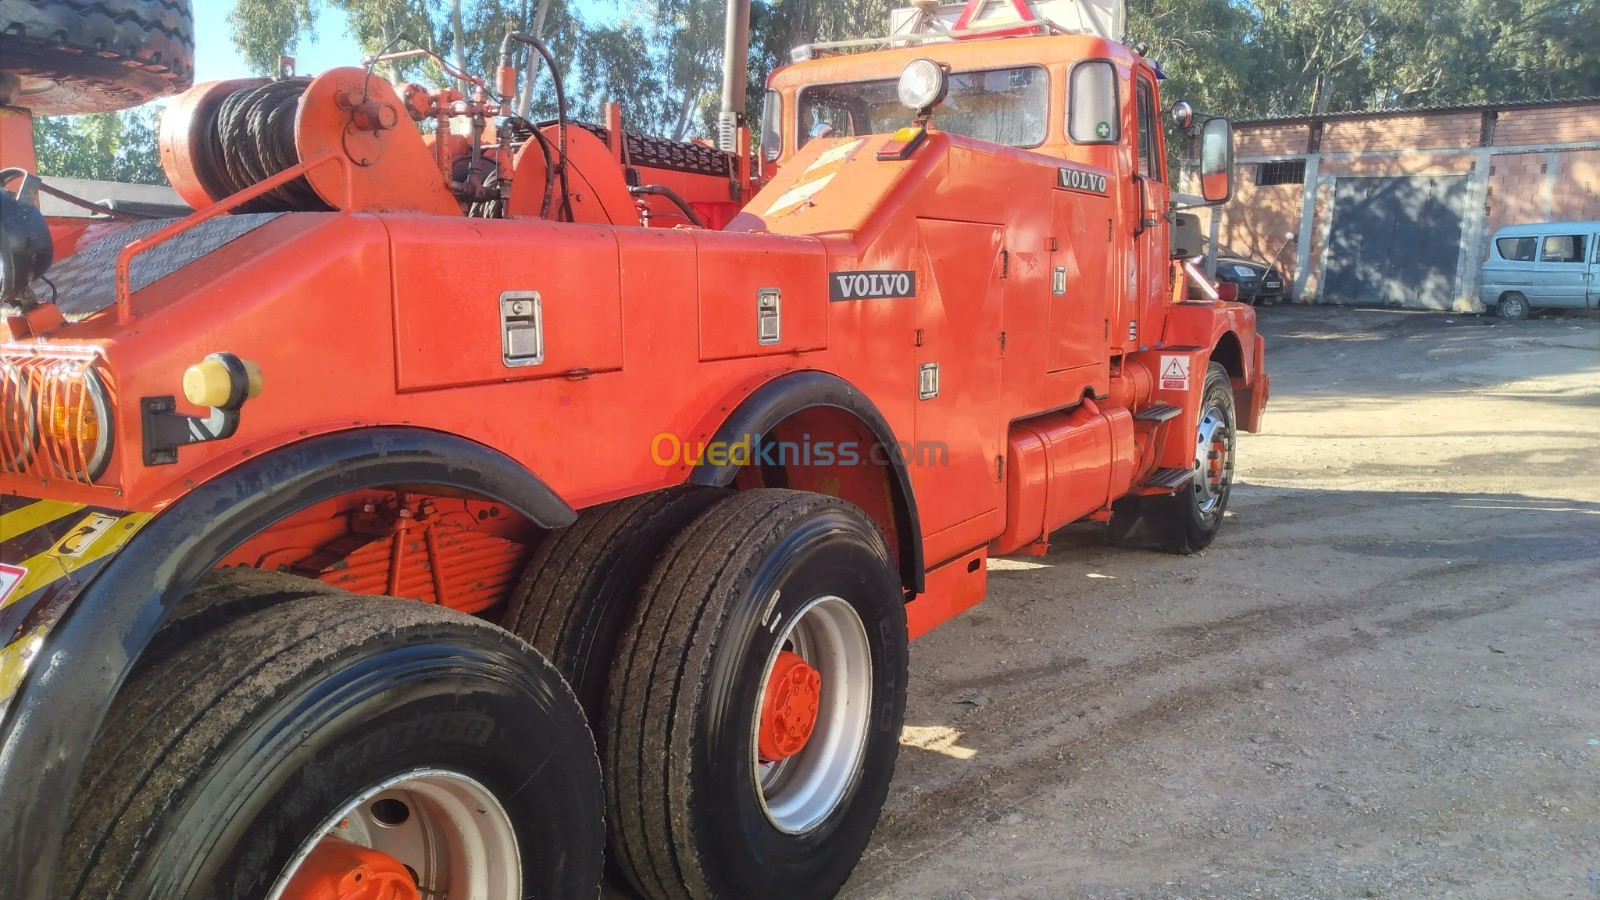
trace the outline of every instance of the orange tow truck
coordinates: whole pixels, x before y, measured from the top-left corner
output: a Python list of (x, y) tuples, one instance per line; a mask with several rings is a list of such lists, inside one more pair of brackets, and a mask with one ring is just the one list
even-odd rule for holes
[[(990, 556), (1043, 551), (1057, 528), (1090, 519), (1122, 543), (1188, 554), (1210, 544), (1224, 520), (1240, 431), (1258, 430), (1270, 386), (1252, 312), (1196, 278), (1197, 218), (1181, 208), (1226, 202), (1232, 187), (1230, 124), (1174, 103), (1170, 120), (1197, 160), (1201, 197), (1180, 194), (1169, 170), (1159, 68), (1129, 45), (1117, 0), (916, 5), (895, 13), (884, 37), (803, 47), (770, 80), (758, 137), (743, 118), (749, 3), (730, 3), (726, 84), (717, 146), (631, 134), (615, 104), (597, 124), (573, 120), (556, 70), (557, 119), (530, 123), (513, 114), (520, 59), (550, 51), (531, 35), (508, 34), (495, 73), (447, 71), (449, 87), (388, 83), (367, 64), (301, 77), (190, 84), (187, 0), (104, 0), (105, 20), (66, 0), (0, 0), (0, 317), (0, 898), (498, 899), (597, 896), (608, 859), (637, 894), (652, 898), (826, 897), (838, 892), (861, 857), (889, 789), (903, 724), (909, 641), (982, 601)], [(30, 115), (122, 107), (166, 92), (160, 158), (183, 204), (165, 212), (70, 196), (33, 172)], [(85, 207), (86, 218), (45, 218), (40, 194)]]

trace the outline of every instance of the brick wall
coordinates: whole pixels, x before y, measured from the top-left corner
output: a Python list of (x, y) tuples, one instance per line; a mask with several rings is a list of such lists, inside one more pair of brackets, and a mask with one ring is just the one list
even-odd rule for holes
[[(1491, 159), (1492, 168), (1486, 205), (1489, 234), (1507, 225), (1547, 221), (1600, 220), (1600, 150), (1545, 153), (1518, 153), (1496, 154)], [(1486, 258), (1488, 251), (1486, 243), (1482, 256)]]
[(1323, 153), (1349, 153), (1436, 149), (1461, 149), (1480, 146), (1482, 121), (1480, 113), (1455, 113), (1329, 121), (1325, 126), (1321, 148)]
[[(1284, 260), (1281, 266), (1292, 279), (1299, 263), (1308, 267), (1302, 300), (1314, 302), (1320, 288), (1325, 220), (1330, 213), (1335, 183), (1339, 178), (1420, 175), (1471, 175), (1480, 159), (1487, 158), (1489, 194), (1482, 209), (1467, 212), (1485, 218), (1466, 222), (1468, 236), (1480, 225), (1483, 231), (1476, 258), (1461, 260), (1468, 275), (1458, 287), (1462, 307), (1476, 306), (1474, 283), (1477, 266), (1487, 254), (1489, 236), (1504, 225), (1542, 221), (1600, 219), (1600, 149), (1548, 150), (1553, 145), (1600, 142), (1600, 101), (1497, 113), (1492, 156), (1480, 153), (1483, 119), (1480, 111), (1430, 113), (1329, 120), (1323, 126), (1319, 181), (1313, 188), (1314, 203), (1309, 255), (1303, 260)], [(1284, 231), (1298, 230), (1305, 185), (1256, 186), (1256, 165), (1240, 163), (1236, 199), (1224, 213), (1220, 228), (1225, 243), (1268, 259), (1277, 249)], [(1310, 124), (1240, 125), (1237, 142), (1239, 158), (1305, 156)]]
[(1236, 156), (1242, 157), (1257, 156), (1293, 155), (1305, 153), (1308, 145), (1310, 125), (1242, 126), (1236, 134)]
[(1552, 205), (1550, 220), (1600, 220), (1600, 150), (1572, 151), (1555, 154), (1556, 171), (1552, 180)]
[[(1299, 229), (1303, 197), (1303, 184), (1260, 186), (1256, 184), (1257, 166), (1248, 164), (1237, 167), (1235, 199), (1225, 209), (1219, 227), (1219, 240), (1234, 250), (1265, 262), (1271, 261), (1283, 246), (1285, 233)], [(1295, 248), (1291, 245), (1278, 260), (1277, 265), (1287, 278), (1293, 280), (1295, 269)]]
[(1365, 156), (1323, 159), (1320, 164), (1322, 176), (1337, 175), (1360, 176), (1383, 176), (1457, 174), (1472, 172), (1475, 157), (1471, 155), (1435, 155), (1415, 153), (1402, 156)]
[(1600, 102), (1582, 106), (1556, 107), (1527, 110), (1509, 110), (1500, 113), (1495, 128), (1495, 146), (1504, 147), (1524, 145), (1586, 142), (1600, 140)]

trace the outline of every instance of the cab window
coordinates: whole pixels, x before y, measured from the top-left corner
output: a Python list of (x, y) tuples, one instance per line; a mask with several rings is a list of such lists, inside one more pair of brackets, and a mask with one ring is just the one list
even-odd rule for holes
[(1551, 235), (1544, 238), (1540, 262), (1567, 263), (1585, 263), (1587, 259), (1587, 238), (1582, 235)]
[(1155, 105), (1153, 89), (1147, 79), (1140, 77), (1137, 82), (1138, 175), (1156, 180), (1161, 180), (1161, 156), (1159, 144), (1159, 125)]
[(776, 91), (767, 91), (762, 116), (762, 147), (765, 158), (769, 163), (775, 161), (782, 155), (782, 95)]
[(1120, 108), (1116, 70), (1109, 61), (1092, 60), (1079, 63), (1071, 70), (1070, 83), (1068, 137), (1078, 144), (1110, 144), (1120, 141)]

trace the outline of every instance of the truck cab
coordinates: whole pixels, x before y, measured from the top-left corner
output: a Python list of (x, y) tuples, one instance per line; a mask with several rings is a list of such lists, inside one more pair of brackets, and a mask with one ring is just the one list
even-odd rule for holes
[[(737, 108), (744, 67), (728, 65), (722, 149), (630, 135), (616, 103), (601, 124), (518, 120), (515, 47), (539, 52), (562, 93), (554, 54), (533, 35), (505, 35), (498, 77), (458, 71), (424, 47), (455, 85), (393, 84), (356, 65), (308, 78), (238, 79), (195, 86), (172, 101), (161, 123), (161, 161), (187, 208), (143, 218), (90, 203), (91, 221), (46, 222), (31, 159), (8, 161), (27, 111), (1, 107), (0, 194), (0, 535), (0, 859), (0, 896), (22, 900), (162, 896), (307, 900), (376, 896), (453, 900), (596, 896), (608, 860), (647, 898), (830, 897), (844, 885), (878, 822), (901, 742), (911, 641), (983, 601), (991, 556), (1048, 552), (1052, 534), (1072, 522), (1102, 523), (1115, 544), (1185, 554), (1210, 546), (1225, 520), (1240, 432), (1259, 430), (1270, 384), (1251, 308), (1223, 300), (1191, 265), (1201, 245), (1189, 207), (1228, 199), (1232, 165), (1229, 123), (1173, 104), (1173, 124), (1198, 150), (1200, 197), (1177, 193), (1168, 168), (1158, 66), (1124, 45), (1120, 2), (973, 3), (896, 11), (886, 36), (805, 47), (771, 79), (757, 172)], [(70, 0), (40, 0), (0, 30), (0, 75), (41, 54), (58, 81), (98, 39), (91, 28), (30, 30)], [(188, 20), (186, 0), (118, 0), (151, 15)], [(749, 3), (731, 3), (728, 47), (743, 46)], [(38, 95), (0, 77), (6, 103)], [(172, 30), (133, 16), (118, 27)]]

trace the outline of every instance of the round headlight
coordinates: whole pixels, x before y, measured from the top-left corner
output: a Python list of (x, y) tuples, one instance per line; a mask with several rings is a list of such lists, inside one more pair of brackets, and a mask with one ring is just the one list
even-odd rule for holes
[(926, 58), (918, 58), (907, 64), (900, 77), (898, 85), (898, 96), (903, 105), (920, 113), (926, 112), (937, 106), (945, 99), (948, 89), (948, 75), (938, 63)]
[(38, 444), (37, 402), (32, 388), (20, 366), (0, 363), (0, 472), (23, 473), (33, 460)]
[(60, 475), (76, 480), (91, 481), (103, 474), (111, 457), (113, 421), (109, 394), (99, 373), (91, 367), (77, 372), (61, 373), (46, 382), (39, 394), (43, 453)]

